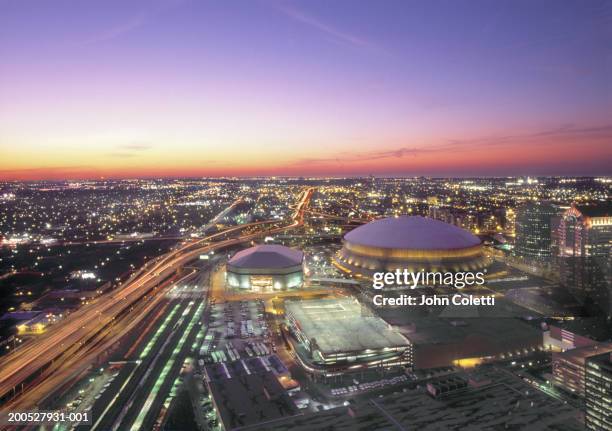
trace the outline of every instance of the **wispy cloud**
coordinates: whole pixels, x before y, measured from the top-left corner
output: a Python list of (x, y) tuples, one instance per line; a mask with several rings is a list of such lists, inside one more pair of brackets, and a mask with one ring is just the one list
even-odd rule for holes
[(513, 145), (524, 144), (554, 145), (560, 141), (564, 141), (569, 139), (580, 140), (584, 142), (596, 140), (603, 140), (612, 145), (612, 124), (608, 125), (581, 127), (577, 127), (571, 124), (566, 124), (555, 128), (531, 133), (488, 137), (471, 139), (456, 139), (448, 141), (457, 149), (476, 149), (486, 147), (512, 146)]
[(97, 176), (98, 169), (89, 165), (73, 165), (71, 166), (61, 166), (39, 167), (26, 168), (6, 169), (0, 169), (0, 178), (12, 180), (30, 179), (34, 178), (39, 179), (57, 179), (81, 177), (93, 177)]
[(148, 10), (143, 11), (131, 17), (124, 21), (102, 30), (79, 42), (78, 45), (87, 45), (94, 44), (115, 39), (134, 31), (146, 24), (162, 13), (181, 4), (184, 0), (164, 0), (156, 4)]
[(131, 143), (119, 144), (115, 146), (115, 151), (108, 153), (108, 157), (119, 158), (133, 158), (139, 156), (143, 152), (147, 151), (153, 148), (152, 144), (144, 143), (135, 142)]
[(351, 46), (356, 48), (365, 49), (382, 53), (388, 54), (387, 50), (375, 43), (365, 38), (339, 29), (294, 6), (283, 3), (273, 3), (275, 8), (290, 18), (294, 20), (317, 30), (336, 42)]
[(146, 22), (146, 18), (145, 14), (140, 14), (124, 22), (108, 28), (96, 34), (85, 40), (81, 41), (80, 45), (88, 45), (103, 42), (117, 38), (142, 26)]
[(137, 154), (136, 153), (124, 152), (111, 152), (107, 154), (109, 155), (107, 156), (114, 158), (118, 158), (122, 159), (133, 158), (137, 156)]
[(35, 173), (39, 172), (62, 171), (72, 171), (93, 168), (89, 165), (73, 165), (71, 166), (63, 166), (41, 167), (24, 168), (10, 169), (0, 169), (0, 174), (23, 173)]
[(516, 147), (523, 151), (531, 145), (546, 145), (553, 146), (569, 140), (585, 143), (590, 142), (598, 142), (604, 147), (612, 148), (612, 124), (599, 126), (585, 127), (576, 127), (572, 125), (564, 125), (557, 128), (530, 133), (511, 135), (506, 135), (469, 139), (452, 139), (432, 145), (405, 145), (389, 149), (364, 152), (345, 152), (334, 154), (328, 157), (314, 158), (302, 158), (295, 161), (294, 166), (348, 163), (359, 163), (369, 161), (385, 159), (398, 159), (436, 153), (458, 153), (507, 147)]
[(137, 151), (143, 151), (151, 149), (153, 147), (151, 144), (143, 143), (129, 143), (125, 144), (122, 144), (115, 146), (119, 149)]

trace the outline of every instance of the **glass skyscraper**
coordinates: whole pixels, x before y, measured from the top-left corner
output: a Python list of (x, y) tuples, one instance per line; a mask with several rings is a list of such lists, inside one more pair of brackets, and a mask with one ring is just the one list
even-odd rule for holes
[(518, 208), (516, 212), (516, 227), (515, 225), (516, 236), (514, 252), (515, 255), (522, 258), (542, 260), (549, 260), (552, 255), (552, 244), (551, 240), (552, 232), (552, 218), (558, 216), (559, 212), (558, 207), (546, 202), (530, 202)]

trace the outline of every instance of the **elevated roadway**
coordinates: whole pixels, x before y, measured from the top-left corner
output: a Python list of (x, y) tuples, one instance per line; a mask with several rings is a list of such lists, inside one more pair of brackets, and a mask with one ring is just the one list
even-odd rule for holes
[[(68, 351), (86, 343), (110, 325), (119, 316), (133, 308), (135, 304), (144, 299), (156, 288), (175, 274), (181, 267), (205, 253), (233, 246), (265, 236), (271, 235), (302, 226), (304, 222), (304, 214), (314, 190), (310, 187), (302, 193), (289, 224), (278, 227), (278, 221), (266, 221), (247, 224), (230, 228), (209, 236), (180, 246), (176, 249), (151, 261), (131, 278), (118, 288), (99, 297), (72, 313), (59, 323), (50, 327), (45, 333), (21, 346), (10, 354), (0, 359), (0, 402), (4, 404), (31, 389), (28, 385), (38, 381), (41, 374)], [(34, 404), (37, 400), (31, 398), (29, 404)], [(237, 233), (238, 237), (231, 237)], [(251, 230), (255, 232), (243, 232)]]

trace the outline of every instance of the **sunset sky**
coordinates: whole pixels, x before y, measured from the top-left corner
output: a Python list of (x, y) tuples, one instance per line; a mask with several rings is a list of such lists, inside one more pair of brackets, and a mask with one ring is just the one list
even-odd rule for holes
[(474, 1), (351, 1), (197, 0), (119, 1), (0, 0), (0, 179), (61, 179), (114, 177), (268, 175), (345, 175), (432, 176), (612, 174), (612, 1), (578, 0)]

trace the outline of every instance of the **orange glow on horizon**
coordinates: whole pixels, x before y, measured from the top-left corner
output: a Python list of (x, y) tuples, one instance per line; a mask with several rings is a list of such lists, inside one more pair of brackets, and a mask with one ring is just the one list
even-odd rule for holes
[(382, 149), (373, 144), (364, 145), (351, 151), (333, 152), (317, 147), (253, 145), (249, 147), (226, 145), (220, 145), (213, 150), (193, 145), (142, 146), (138, 144), (128, 145), (111, 151), (90, 147), (78, 148), (68, 147), (55, 149), (41, 148), (37, 150), (15, 147), (8, 155), (6, 148), (0, 156), (4, 163), (0, 169), (0, 180), (76, 179), (176, 177), (321, 176), (361, 176), (365, 175), (428, 176), (454, 176), (503, 175), (510, 172), (516, 176), (534, 172), (546, 174), (558, 167), (587, 166), (594, 161), (610, 159), (612, 151), (598, 140), (587, 140), (581, 145), (570, 139), (533, 139), (532, 142), (504, 142), (494, 145), (480, 144), (457, 146), (432, 143), (424, 144), (412, 150), (410, 146)]

